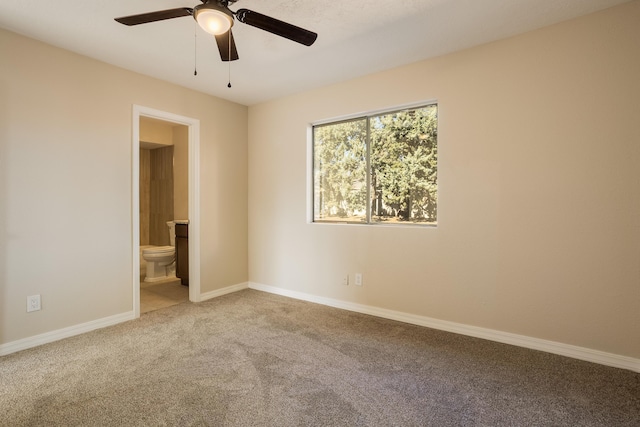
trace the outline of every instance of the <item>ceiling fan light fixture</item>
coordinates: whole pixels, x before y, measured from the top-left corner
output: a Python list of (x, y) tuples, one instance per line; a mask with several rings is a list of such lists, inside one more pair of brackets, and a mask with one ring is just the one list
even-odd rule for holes
[(215, 36), (223, 34), (229, 31), (233, 24), (233, 17), (229, 10), (210, 4), (205, 4), (194, 7), (194, 17), (203, 30)]

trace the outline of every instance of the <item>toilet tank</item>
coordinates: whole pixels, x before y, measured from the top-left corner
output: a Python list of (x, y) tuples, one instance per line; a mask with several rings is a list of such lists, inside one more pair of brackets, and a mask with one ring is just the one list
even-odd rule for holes
[(189, 220), (175, 220), (173, 221), (167, 221), (166, 223), (169, 229), (170, 245), (175, 247), (175, 225), (176, 223), (187, 224), (189, 223)]
[(169, 231), (170, 245), (175, 247), (175, 221), (167, 221), (166, 223), (169, 229)]

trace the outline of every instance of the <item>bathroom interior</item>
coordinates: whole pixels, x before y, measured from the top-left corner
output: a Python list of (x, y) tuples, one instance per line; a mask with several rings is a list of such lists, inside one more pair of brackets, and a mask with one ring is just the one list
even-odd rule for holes
[(140, 202), (140, 314), (188, 301), (188, 127), (186, 126), (147, 117), (140, 117), (140, 166), (139, 170)]

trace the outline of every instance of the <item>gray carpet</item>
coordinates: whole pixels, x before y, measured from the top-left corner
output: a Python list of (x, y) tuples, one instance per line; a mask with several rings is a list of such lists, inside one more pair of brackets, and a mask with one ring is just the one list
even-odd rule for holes
[(250, 290), (246, 290), (197, 304), (186, 303), (148, 313), (136, 320), (0, 358), (0, 426), (152, 426), (161, 425), (252, 426), (640, 426), (640, 374), (548, 354), (358, 314)]

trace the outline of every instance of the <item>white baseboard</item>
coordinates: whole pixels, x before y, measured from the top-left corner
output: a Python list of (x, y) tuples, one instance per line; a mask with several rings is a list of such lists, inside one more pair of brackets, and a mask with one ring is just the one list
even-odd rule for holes
[[(0, 356), (6, 355), (56, 341), (120, 323), (135, 319), (135, 313), (132, 311), (84, 323), (26, 338), (4, 344), (0, 344)], [(221, 289), (205, 293), (200, 295), (200, 301), (206, 300), (248, 288), (248, 281)]]
[(0, 345), (0, 356), (6, 355), (63, 339), (120, 323), (135, 319), (134, 311), (119, 314), (73, 326), (41, 334)]
[[(210, 299), (248, 288), (333, 307), (393, 320), (474, 337), (546, 352), (636, 372), (640, 372), (640, 359), (633, 358), (581, 347), (484, 328), (467, 325), (370, 306), (323, 297), (252, 282), (245, 282), (238, 284), (201, 294), (201, 301)], [(0, 356), (6, 355), (59, 340), (131, 320), (136, 317), (132, 311), (88, 322), (3, 344), (0, 344)]]
[(257, 283), (249, 282), (248, 288), (324, 305), (379, 317), (464, 335), (546, 352), (586, 361), (636, 372), (640, 372), (640, 359), (608, 353), (596, 350), (521, 335), (447, 321), (354, 303), (318, 296)]
[(250, 286), (248, 282), (244, 282), (238, 284), (219, 289), (201, 294), (200, 297), (200, 301), (203, 301), (217, 297), (231, 293), (246, 289)]

